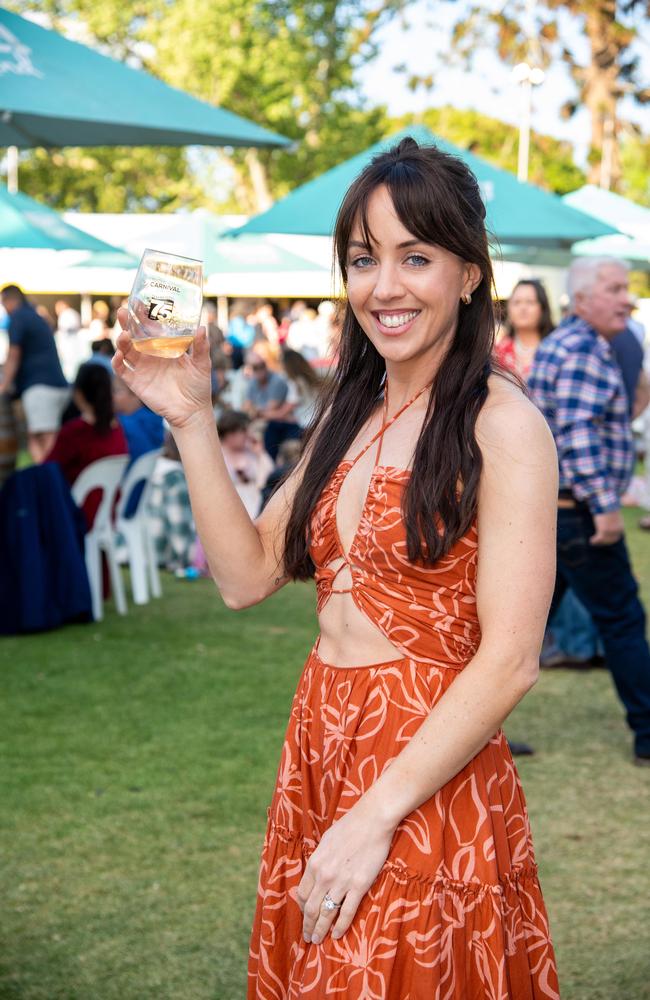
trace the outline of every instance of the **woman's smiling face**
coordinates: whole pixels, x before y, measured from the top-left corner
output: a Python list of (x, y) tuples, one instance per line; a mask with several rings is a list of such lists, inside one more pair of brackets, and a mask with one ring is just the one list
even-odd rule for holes
[(347, 290), (349, 303), (361, 327), (387, 364), (417, 362), (430, 368), (432, 374), (451, 343), (456, 329), (461, 296), (474, 290), (481, 277), (478, 266), (468, 264), (452, 253), (436, 245), (418, 240), (400, 221), (387, 188), (382, 185), (374, 191), (368, 202), (367, 221), (371, 245), (367, 245), (358, 219), (352, 229), (347, 258)]

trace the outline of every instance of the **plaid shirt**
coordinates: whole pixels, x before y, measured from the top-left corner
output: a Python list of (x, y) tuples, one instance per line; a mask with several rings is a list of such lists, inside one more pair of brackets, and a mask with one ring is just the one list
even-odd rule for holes
[(620, 499), (630, 481), (634, 460), (634, 449), (629, 417), (629, 406), (620, 370), (609, 345), (589, 324), (575, 316), (569, 316), (538, 348), (528, 382), (532, 397), (546, 418), (554, 437), (559, 455), (560, 488), (571, 492), (577, 500), (587, 502), (592, 514), (616, 511), (620, 506)]
[(185, 476), (181, 463), (159, 458), (153, 477), (148, 509), (149, 527), (154, 542), (158, 564), (169, 570), (184, 569), (191, 565), (196, 535)]

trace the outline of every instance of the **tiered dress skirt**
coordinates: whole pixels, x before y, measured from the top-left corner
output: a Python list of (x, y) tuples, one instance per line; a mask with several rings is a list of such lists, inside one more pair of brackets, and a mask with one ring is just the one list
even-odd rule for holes
[(249, 964), (249, 1000), (539, 1000), (558, 1000), (559, 989), (547, 917), (538, 880), (524, 795), (505, 737), (499, 731), (483, 750), (433, 797), (404, 819), (395, 833), (387, 861), (362, 902), (348, 931), (336, 942), (329, 934), (319, 946), (304, 941), (296, 893), (306, 862), (326, 830), (358, 800), (408, 742), (456, 676), (456, 670), (406, 658), (368, 667), (343, 668), (326, 665), (314, 648), (307, 661), (293, 702), (264, 844)]

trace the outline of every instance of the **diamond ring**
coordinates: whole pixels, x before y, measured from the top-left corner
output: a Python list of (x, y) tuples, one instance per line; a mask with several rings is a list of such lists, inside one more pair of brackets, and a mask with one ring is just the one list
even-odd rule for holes
[(337, 909), (341, 907), (341, 903), (337, 903), (333, 900), (328, 892), (323, 899), (322, 908), (328, 911), (332, 911)]

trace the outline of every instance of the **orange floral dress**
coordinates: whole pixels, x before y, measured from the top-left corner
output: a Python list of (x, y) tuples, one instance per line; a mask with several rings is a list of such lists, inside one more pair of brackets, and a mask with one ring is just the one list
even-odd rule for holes
[(409, 562), (401, 502), (409, 471), (389, 466), (375, 465), (359, 525), (348, 554), (344, 552), (336, 526), (336, 505), (341, 484), (366, 447), (353, 461), (342, 461), (322, 495), (313, 515), (310, 550), (315, 566), (319, 610), (336, 590), (332, 563), (342, 559), (353, 580), (348, 591), (357, 606), (396, 648), (399, 658), (370, 666), (336, 667), (323, 662), (315, 645), (307, 660), (292, 706), (263, 850), (249, 964), (248, 1000), (555, 1000), (560, 996), (548, 921), (540, 889), (522, 788), (504, 734), (499, 730), (467, 766), (398, 826), (384, 867), (360, 905), (348, 931), (337, 941), (328, 934), (320, 945), (304, 942), (296, 892), (307, 861), (326, 830), (361, 797), (411, 738), (479, 647), (480, 634), (475, 597), (478, 533), (475, 524), (434, 567)]

